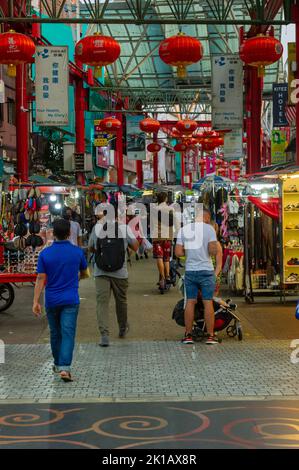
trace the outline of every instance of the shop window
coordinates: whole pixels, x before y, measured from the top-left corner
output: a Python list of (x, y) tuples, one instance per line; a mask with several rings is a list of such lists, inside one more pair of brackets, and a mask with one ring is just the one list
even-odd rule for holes
[(8, 123), (12, 125), (16, 125), (16, 112), (15, 103), (13, 99), (9, 98), (7, 100), (7, 116)]

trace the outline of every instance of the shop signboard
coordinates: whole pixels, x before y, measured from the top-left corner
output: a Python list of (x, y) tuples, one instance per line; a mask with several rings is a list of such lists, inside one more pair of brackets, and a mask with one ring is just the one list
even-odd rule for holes
[(288, 43), (288, 101), (290, 105), (295, 103), (292, 102), (292, 94), (296, 88), (296, 86), (292, 86), (292, 82), (296, 79), (296, 44), (297, 43), (293, 42), (292, 43)]
[(36, 97), (36, 124), (39, 126), (66, 126), (69, 122), (69, 110), (68, 93), (69, 81), (68, 58), (68, 46), (37, 46), (35, 59), (36, 69), (35, 85)]
[(109, 147), (97, 147), (96, 150), (96, 166), (101, 168), (105, 168), (107, 169), (110, 165), (110, 151)]
[(197, 171), (197, 164), (198, 160), (199, 152), (198, 148), (195, 147), (195, 148), (188, 149), (185, 154), (186, 168), (186, 170), (188, 173)]
[(271, 164), (273, 165), (283, 163), (287, 162), (286, 161), (286, 154), (285, 150), (287, 147), (288, 143), (287, 138), (287, 134), (286, 130), (282, 130), (274, 129), (276, 130), (272, 130), (271, 143)]
[(101, 120), (94, 120), (94, 139), (93, 143), (95, 147), (106, 147), (108, 146), (110, 141), (113, 137), (113, 135), (102, 131), (100, 127), (100, 124)]
[(144, 119), (144, 116), (131, 116), (127, 115), (126, 121), (127, 133), (126, 132), (127, 139), (127, 155), (129, 160), (146, 160), (146, 140), (145, 133), (141, 131), (139, 125), (140, 121)]
[(221, 129), (225, 128), (234, 129), (238, 129), (243, 127), (243, 65), (238, 55), (234, 54), (226, 55), (225, 54), (212, 56), (212, 124), (214, 129)]
[(224, 160), (228, 161), (235, 160), (239, 159), (243, 157), (243, 132), (242, 128), (238, 129), (235, 129), (228, 133), (224, 135)]
[(286, 108), (288, 100), (288, 83), (274, 83), (273, 86), (273, 127), (288, 127), (289, 125), (286, 116)]

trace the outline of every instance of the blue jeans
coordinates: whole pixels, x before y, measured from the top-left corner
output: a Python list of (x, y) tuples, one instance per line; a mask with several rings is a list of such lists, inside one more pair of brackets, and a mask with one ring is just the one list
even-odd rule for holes
[(62, 306), (50, 307), (46, 308), (47, 315), (50, 331), (51, 348), (54, 360), (54, 363), (60, 371), (69, 371), (72, 362), (75, 339), (77, 319), (79, 309), (79, 305), (66, 305)]

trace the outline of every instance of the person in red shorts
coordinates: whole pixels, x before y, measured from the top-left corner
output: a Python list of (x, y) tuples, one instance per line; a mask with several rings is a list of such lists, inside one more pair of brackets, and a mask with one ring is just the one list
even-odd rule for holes
[(162, 192), (157, 195), (158, 205), (155, 212), (153, 246), (153, 256), (157, 261), (157, 266), (159, 273), (159, 288), (163, 290), (166, 288), (166, 283), (170, 283), (170, 262), (173, 234), (173, 228), (175, 216), (173, 208), (167, 205), (168, 196), (166, 192)]

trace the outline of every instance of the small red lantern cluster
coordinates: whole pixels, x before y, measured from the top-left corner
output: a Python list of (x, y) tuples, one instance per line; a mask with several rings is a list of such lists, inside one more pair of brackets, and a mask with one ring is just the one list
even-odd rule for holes
[(99, 126), (102, 131), (113, 133), (120, 129), (122, 124), (121, 123), (118, 119), (112, 117), (108, 117), (100, 121)]
[(101, 75), (101, 67), (114, 63), (118, 58), (120, 54), (121, 50), (119, 43), (114, 39), (110, 37), (102, 35), (99, 33), (95, 33), (94, 35), (83, 38), (76, 44), (75, 51), (75, 55), (76, 59), (87, 65), (95, 67), (95, 76), (98, 77)]
[(278, 61), (281, 57), (283, 53), (283, 47), (280, 41), (275, 38), (271, 36), (262, 35), (258, 35), (258, 36), (250, 38), (244, 41), (241, 45), (239, 53), (241, 60), (247, 64), (258, 68), (258, 73), (259, 77), (264, 76), (265, 72), (265, 67), (274, 63)]
[(161, 146), (160, 144), (156, 143), (151, 143), (147, 146), (147, 150), (152, 153), (156, 153), (160, 151), (162, 147)]
[(159, 54), (162, 61), (169, 65), (177, 67), (177, 74), (179, 78), (185, 78), (187, 74), (186, 71), (186, 66), (190, 65), (197, 62), (201, 60), (203, 56), (203, 48), (201, 43), (198, 39), (188, 36), (183, 33), (179, 33), (176, 35), (168, 38), (161, 42), (159, 49)]
[(142, 131), (148, 133), (156, 133), (159, 131), (160, 127), (160, 122), (157, 120), (150, 118), (145, 118), (144, 120), (140, 121), (139, 126)]
[(181, 120), (176, 123), (176, 129), (182, 134), (186, 134), (188, 135), (193, 133), (197, 128), (197, 122), (192, 120), (187, 119), (185, 120)]
[(14, 77), (16, 76), (16, 65), (32, 62), (32, 57), (35, 52), (35, 45), (33, 41), (27, 36), (23, 34), (11, 30), (8, 32), (0, 34), (0, 64), (7, 64), (8, 68), (7, 72), (9, 76)]

